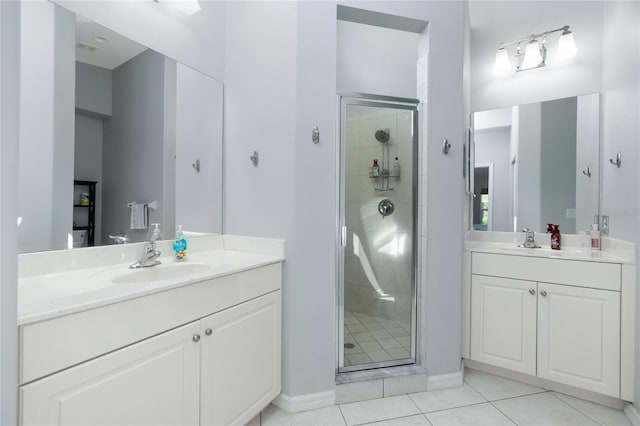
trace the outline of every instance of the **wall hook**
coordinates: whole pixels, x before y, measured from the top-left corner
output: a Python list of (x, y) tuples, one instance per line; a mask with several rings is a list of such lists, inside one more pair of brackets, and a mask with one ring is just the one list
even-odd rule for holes
[(616, 155), (616, 159), (615, 161), (612, 159), (609, 160), (611, 164), (616, 165), (619, 169), (621, 166), (621, 151), (618, 151)]
[(592, 174), (591, 171), (591, 167), (590, 165), (585, 169), (587, 170), (582, 170), (582, 173), (589, 178), (590, 178)]
[(442, 146), (442, 152), (447, 156), (451, 148), (451, 144), (449, 143), (447, 139), (444, 139)]
[(253, 165), (257, 167), (258, 166), (259, 158), (259, 154), (257, 150), (254, 150), (251, 156), (249, 157), (253, 164)]
[(198, 158), (193, 164), (192, 162), (192, 166), (199, 174), (200, 170), (200, 161)]

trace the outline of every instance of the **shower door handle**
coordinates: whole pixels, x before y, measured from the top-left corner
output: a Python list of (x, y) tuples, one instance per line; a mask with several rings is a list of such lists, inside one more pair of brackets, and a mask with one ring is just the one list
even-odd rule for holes
[(346, 226), (342, 226), (341, 229), (341, 246), (343, 247), (347, 247), (347, 228)]

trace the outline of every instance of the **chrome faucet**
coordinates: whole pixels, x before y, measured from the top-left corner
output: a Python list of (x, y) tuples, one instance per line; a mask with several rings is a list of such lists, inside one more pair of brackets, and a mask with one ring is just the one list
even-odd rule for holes
[(526, 235), (525, 240), (523, 244), (518, 245), (518, 247), (529, 248), (541, 248), (541, 246), (537, 245), (535, 241), (535, 232), (527, 228), (524, 228), (523, 231)]
[(161, 263), (158, 259), (162, 252), (156, 250), (156, 241), (162, 237), (159, 227), (158, 223), (152, 224), (155, 228), (149, 241), (144, 242), (144, 251), (142, 256), (140, 260), (130, 265), (130, 269), (135, 269), (147, 267), (155, 266)]

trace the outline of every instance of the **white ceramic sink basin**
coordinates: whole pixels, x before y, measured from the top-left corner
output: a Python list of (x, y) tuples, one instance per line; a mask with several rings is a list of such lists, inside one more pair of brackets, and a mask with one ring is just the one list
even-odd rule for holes
[(172, 280), (179, 278), (187, 278), (193, 275), (200, 275), (208, 272), (212, 272), (212, 266), (202, 263), (175, 263), (170, 265), (163, 264), (155, 266), (137, 269), (116, 277), (111, 282), (118, 284), (149, 282), (154, 282)]

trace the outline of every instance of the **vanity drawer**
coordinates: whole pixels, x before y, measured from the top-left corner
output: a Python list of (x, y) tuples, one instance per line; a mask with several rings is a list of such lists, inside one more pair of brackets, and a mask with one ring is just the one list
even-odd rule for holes
[(120, 302), (52, 319), (20, 326), (20, 361), (19, 384), (24, 384), (158, 334), (231, 307), (249, 300), (280, 289), (282, 280), (282, 263), (277, 263)]
[(621, 265), (619, 264), (531, 257), (527, 256), (501, 255), (485, 253), (472, 253), (472, 273), (475, 274), (552, 283), (619, 291), (621, 283)]

